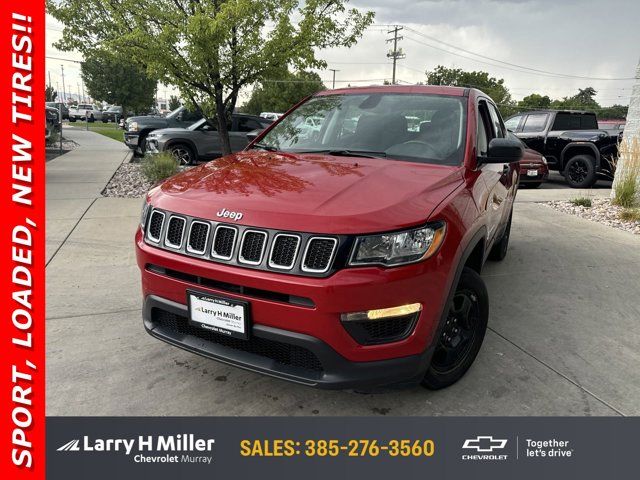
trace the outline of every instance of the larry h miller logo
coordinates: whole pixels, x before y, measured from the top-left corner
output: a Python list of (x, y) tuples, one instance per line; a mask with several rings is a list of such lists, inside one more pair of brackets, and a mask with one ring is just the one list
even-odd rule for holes
[(171, 435), (142, 435), (132, 438), (91, 438), (86, 435), (79, 439), (74, 439), (57, 448), (57, 452), (90, 452), (95, 453), (114, 452), (132, 458), (135, 463), (203, 463), (210, 464), (213, 458), (212, 451), (216, 440), (209, 438), (198, 438), (194, 434), (184, 434)]
[(508, 455), (503, 452), (508, 442), (508, 439), (498, 439), (491, 436), (477, 436), (476, 438), (470, 439), (466, 439), (462, 445), (462, 449), (475, 451), (477, 453), (464, 453), (461, 460), (507, 460)]

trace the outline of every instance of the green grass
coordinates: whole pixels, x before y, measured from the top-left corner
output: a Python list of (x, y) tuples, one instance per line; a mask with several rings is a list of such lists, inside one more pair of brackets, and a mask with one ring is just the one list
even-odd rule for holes
[[(117, 127), (116, 123), (103, 123), (99, 121), (93, 123), (89, 123), (89, 130), (100, 134), (124, 143), (123, 130)], [(70, 124), (77, 128), (86, 129), (86, 123), (80, 121)]]
[(575, 198), (570, 200), (571, 203), (576, 206), (580, 206), (589, 208), (592, 207), (592, 201), (590, 198), (584, 197), (578, 197), (580, 198)]
[(144, 175), (152, 184), (165, 179), (177, 173), (178, 169), (178, 164), (174, 158), (168, 152), (155, 155), (147, 155), (142, 162), (142, 171)]

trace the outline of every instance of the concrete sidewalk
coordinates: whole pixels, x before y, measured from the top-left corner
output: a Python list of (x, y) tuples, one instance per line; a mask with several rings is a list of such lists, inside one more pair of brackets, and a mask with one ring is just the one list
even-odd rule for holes
[[(142, 328), (139, 274), (135, 261), (132, 239), (139, 220), (140, 199), (98, 198), (101, 180), (108, 180), (108, 169), (95, 168), (93, 158), (84, 164), (79, 157), (76, 165), (89, 166), (91, 181), (64, 182), (53, 174), (59, 196), (66, 193), (67, 198), (50, 199), (62, 220), (75, 219), (75, 226), (47, 268), (47, 415), (545, 415), (640, 415), (640, 378), (640, 309), (637, 297), (640, 266), (640, 237), (536, 205), (533, 194), (553, 195), (545, 190), (529, 190), (516, 204), (510, 252), (505, 262), (487, 264), (484, 275), (491, 301), (490, 327), (476, 363), (459, 383), (443, 391), (431, 392), (418, 388), (375, 395), (316, 390), (237, 369), (175, 348), (149, 337)], [(126, 153), (107, 142), (95, 156), (110, 157), (98, 166), (117, 166), (117, 152)], [(573, 190), (559, 188), (558, 196), (577, 196)], [(96, 184), (91, 196), (84, 198), (86, 184)], [(50, 213), (49, 222), (56, 228), (66, 231)], [(63, 183), (80, 191), (64, 190)], [(597, 192), (608, 195), (605, 187)]]
[(96, 133), (68, 126), (64, 131), (64, 137), (77, 143), (77, 148), (46, 163), (47, 251), (47, 264), (95, 199), (101, 197), (101, 192), (119, 166), (129, 154), (129, 149), (122, 143)]

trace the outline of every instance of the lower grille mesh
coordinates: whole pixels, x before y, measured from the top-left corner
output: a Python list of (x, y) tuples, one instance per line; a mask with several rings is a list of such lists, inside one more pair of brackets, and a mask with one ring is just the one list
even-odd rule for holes
[(400, 340), (407, 337), (413, 329), (417, 317), (416, 313), (404, 316), (379, 320), (349, 321), (342, 322), (343, 326), (354, 339), (359, 343), (365, 345), (388, 343)]
[(312, 371), (319, 375), (323, 370), (322, 364), (314, 353), (305, 348), (280, 342), (257, 337), (253, 337), (248, 340), (237, 339), (198, 328), (189, 324), (187, 318), (159, 309), (153, 309), (152, 316), (154, 323), (179, 333), (190, 335), (236, 350), (247, 352), (271, 359), (280, 364)]

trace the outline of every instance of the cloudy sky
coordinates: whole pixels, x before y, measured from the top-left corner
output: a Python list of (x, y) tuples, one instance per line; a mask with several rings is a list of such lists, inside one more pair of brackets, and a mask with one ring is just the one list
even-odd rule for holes
[[(337, 69), (335, 86), (374, 84), (391, 78), (391, 66), (386, 56), (389, 46), (385, 41), (391, 24), (403, 26), (401, 46), (407, 58), (398, 62), (397, 79), (401, 82), (414, 83), (425, 79), (424, 71), (440, 65), (468, 70), (483, 70), (504, 80), (516, 101), (534, 91), (555, 98), (574, 94), (578, 88), (593, 86), (598, 92), (598, 101), (603, 105), (628, 104), (633, 80), (597, 80), (593, 78), (633, 78), (640, 56), (640, 0), (618, 0), (613, 4), (601, 1), (553, 0), (351, 0), (351, 5), (376, 12), (375, 26), (369, 28), (359, 43), (350, 49), (335, 49), (321, 52), (319, 56), (329, 62), (329, 68)], [(67, 89), (77, 93), (79, 81), (79, 64), (47, 58), (47, 66), (53, 84), (61, 85), (60, 64), (64, 65)], [(48, 56), (75, 59), (81, 58), (69, 52), (57, 52), (51, 45), (60, 35), (61, 26), (48, 16)], [(332, 71), (320, 72), (327, 86), (331, 86)], [(520, 67), (551, 72), (543, 75)], [(159, 94), (163, 96), (165, 90), (161, 86)]]

